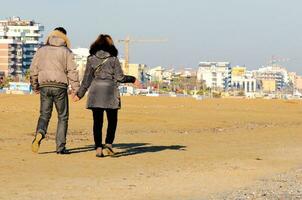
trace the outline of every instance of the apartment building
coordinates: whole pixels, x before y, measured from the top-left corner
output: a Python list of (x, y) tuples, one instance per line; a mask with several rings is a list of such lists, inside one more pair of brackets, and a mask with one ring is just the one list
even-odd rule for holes
[(292, 84), (294, 90), (298, 90), (298, 91), (302, 92), (302, 76), (297, 75), (297, 73), (295, 72), (290, 72), (289, 75), (290, 80)]
[(82, 81), (84, 76), (84, 73), (86, 68), (87, 58), (89, 55), (89, 49), (87, 48), (78, 48), (76, 49), (72, 49), (72, 51), (74, 55), (74, 60), (77, 65), (77, 69), (79, 73), (79, 80)]
[(258, 87), (257, 81), (253, 76), (252, 72), (248, 71), (247, 71), (245, 67), (244, 67), (237, 66), (232, 68), (231, 87), (233, 91), (243, 91), (246, 93), (252, 93), (257, 91)]
[(146, 80), (146, 74), (147, 66), (144, 64), (129, 64), (128, 75), (130, 75), (136, 77), (140, 82), (144, 83), (146, 82), (145, 78)]
[(262, 82), (265, 80), (271, 80), (275, 81), (275, 84), (276, 90), (280, 90), (286, 87), (290, 82), (288, 71), (284, 68), (280, 66), (274, 65), (273, 66), (269, 66), (260, 68), (257, 70), (253, 71), (253, 74), (255, 78), (261, 82)]
[(42, 25), (32, 20), (22, 20), (18, 17), (14, 17), (4, 20), (0, 20), (0, 74), (7, 76), (15, 76), (22, 77), (30, 67), (31, 61), (37, 49), (41, 44), (40, 40), (42, 36), (41, 32), (45, 29)]
[(125, 74), (130, 75), (135, 77), (143, 83), (147, 82), (146, 81), (147, 65), (145, 64), (140, 64), (130, 63), (128, 64), (128, 68), (126, 68), (125, 59), (119, 59), (120, 61), (121, 66), (124, 73)]
[(164, 78), (164, 75), (163, 77), (165, 70), (162, 66), (157, 66), (155, 67), (154, 67), (150, 69), (149, 68), (148, 74), (149, 74), (151, 78), (150, 79), (151, 82), (162, 82)]
[(200, 61), (199, 66), (197, 73), (197, 80), (200, 82), (204, 82), (207, 88), (208, 87), (217, 90), (229, 90), (231, 87), (231, 66), (230, 62), (201, 62)]

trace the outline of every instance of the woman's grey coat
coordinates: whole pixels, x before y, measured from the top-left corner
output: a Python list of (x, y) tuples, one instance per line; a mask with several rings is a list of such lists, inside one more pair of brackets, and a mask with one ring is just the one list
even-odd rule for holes
[(109, 109), (118, 109), (121, 107), (120, 96), (118, 87), (120, 83), (134, 83), (136, 79), (132, 76), (124, 75), (118, 58), (117, 57), (113, 57), (107, 52), (100, 50), (94, 55), (89, 56), (87, 60), (86, 68), (83, 80), (80, 88), (77, 94), (78, 98), (82, 98), (85, 94), (89, 87), (89, 90), (87, 104), (88, 109), (98, 108)]

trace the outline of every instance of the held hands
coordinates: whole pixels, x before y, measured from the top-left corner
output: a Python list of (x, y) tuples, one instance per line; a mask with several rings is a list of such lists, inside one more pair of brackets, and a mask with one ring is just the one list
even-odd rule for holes
[(75, 102), (79, 101), (80, 99), (76, 94), (72, 93), (71, 96), (72, 96), (72, 100)]
[(133, 83), (135, 87), (140, 88), (141, 86), (140, 80), (139, 82), (137, 78), (134, 83)]

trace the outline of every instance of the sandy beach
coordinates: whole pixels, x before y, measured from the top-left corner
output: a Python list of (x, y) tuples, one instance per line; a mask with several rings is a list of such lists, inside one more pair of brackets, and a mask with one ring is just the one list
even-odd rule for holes
[[(114, 147), (118, 153), (116, 157), (96, 158), (93, 147), (92, 128), (92, 117), (90, 111), (85, 109), (86, 99), (76, 103), (70, 101), (70, 117), (67, 148), (71, 151), (71, 155), (58, 155), (54, 152), (55, 148), (56, 115), (54, 111), (47, 137), (42, 143), (39, 154), (31, 153), (31, 145), (39, 112), (39, 95), (0, 95), (0, 199), (43, 199), (47, 200), (68, 199), (117, 199), (121, 200), (158, 199), (184, 200), (213, 199), (253, 199), (248, 190), (257, 188), (259, 184), (268, 185), (273, 184), (277, 175), (295, 177), (295, 181), (289, 182), (302, 191), (301, 185), (294, 185), (302, 179), (301, 175), (296, 175), (302, 167), (302, 101), (225, 99), (212, 99), (199, 101), (189, 98), (149, 97), (122, 97), (122, 108), (119, 114), (119, 123)], [(273, 189), (278, 191), (277, 197), (284, 197), (288, 189), (278, 190), (278, 185)], [(298, 199), (299, 191), (289, 198)], [(261, 194), (253, 196), (266, 199), (266, 195)], [(235, 191), (244, 191), (246, 195), (240, 193)]]

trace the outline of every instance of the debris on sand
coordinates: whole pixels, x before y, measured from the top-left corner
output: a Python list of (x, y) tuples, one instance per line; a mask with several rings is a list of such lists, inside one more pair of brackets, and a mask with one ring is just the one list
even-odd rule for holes
[(275, 177), (268, 179), (264, 179), (260, 180), (254, 185), (250, 187), (241, 189), (230, 193), (217, 196), (213, 196), (209, 199), (222, 200), (244, 200), (248, 199), (267, 200), (274, 200), (279, 199), (290, 200), (294, 200), (294, 199), (298, 200), (302, 199), (302, 169), (295, 170), (282, 174), (276, 175)]

